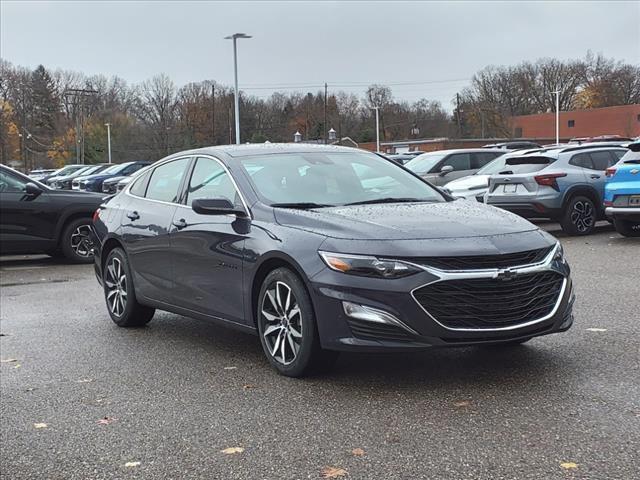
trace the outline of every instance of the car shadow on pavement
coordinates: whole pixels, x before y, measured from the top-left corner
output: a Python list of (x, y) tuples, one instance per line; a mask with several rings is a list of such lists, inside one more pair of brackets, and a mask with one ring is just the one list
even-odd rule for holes
[(0, 268), (26, 268), (50, 266), (65, 265), (71, 265), (65, 258), (56, 258), (45, 255), (2, 255), (0, 258)]
[[(384, 354), (368, 354), (342, 353), (334, 367), (325, 373), (315, 375), (298, 381), (308, 385), (336, 386), (362, 388), (375, 387), (378, 392), (396, 392), (400, 389), (449, 388), (464, 388), (495, 383), (503, 388), (529, 388), (537, 382), (546, 382), (550, 378), (557, 378), (560, 371), (565, 375), (570, 371), (580, 369), (576, 359), (563, 355), (563, 349), (551, 347), (544, 336), (524, 345), (504, 347), (466, 347), (442, 349), (436, 348), (419, 352)], [(248, 372), (250, 376), (277, 383), (290, 381), (272, 369), (265, 358), (258, 338), (254, 336), (211, 323), (162, 313), (160, 318), (153, 320), (145, 330), (144, 335), (151, 342), (161, 342), (168, 337), (172, 339), (174, 354), (180, 356), (179, 350), (195, 352), (201, 357), (197, 362), (203, 366), (231, 365)]]

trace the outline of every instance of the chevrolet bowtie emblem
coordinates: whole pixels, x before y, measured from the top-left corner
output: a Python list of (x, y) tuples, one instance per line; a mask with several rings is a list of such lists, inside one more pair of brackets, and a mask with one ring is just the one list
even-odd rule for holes
[(496, 273), (495, 278), (502, 281), (509, 281), (514, 279), (518, 276), (518, 272), (514, 270), (510, 269), (502, 269), (504, 270), (500, 270)]
[(630, 170), (630, 173), (635, 175), (636, 174), (640, 172), (640, 170), (638, 169), (634, 169)]

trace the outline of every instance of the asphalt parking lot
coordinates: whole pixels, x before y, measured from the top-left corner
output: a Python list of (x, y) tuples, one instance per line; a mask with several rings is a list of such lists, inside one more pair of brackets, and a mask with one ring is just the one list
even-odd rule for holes
[[(110, 320), (91, 266), (68, 266), (45, 257), (5, 257), (0, 260), (1, 290), (1, 434), (0, 473), (6, 479), (199, 478), (290, 479), (323, 477), (363, 479), (407, 478), (467, 479), (637, 479), (640, 462), (640, 239), (622, 238), (606, 224), (590, 237), (561, 239), (572, 267), (577, 293), (575, 325), (569, 332), (538, 338), (521, 347), (436, 350), (408, 355), (343, 355), (332, 373), (302, 381), (282, 377), (269, 367), (256, 338), (199, 321), (160, 312), (145, 329), (118, 329)], [(558, 235), (556, 224), (544, 227)]]

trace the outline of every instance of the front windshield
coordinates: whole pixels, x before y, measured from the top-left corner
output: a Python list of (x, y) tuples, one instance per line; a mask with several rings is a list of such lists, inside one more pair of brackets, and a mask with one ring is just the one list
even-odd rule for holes
[(405, 167), (409, 169), (413, 172), (421, 175), (427, 173), (441, 160), (446, 156), (446, 154), (438, 153), (437, 154), (431, 153), (426, 153), (428, 154), (423, 154), (416, 157), (405, 164)]
[(130, 162), (126, 163), (113, 165), (107, 168), (103, 171), (100, 173), (107, 174), (116, 174), (123, 170), (128, 166), (130, 165)]
[(392, 162), (372, 154), (357, 152), (285, 153), (260, 155), (241, 158), (240, 163), (250, 178), (255, 190), (264, 202), (270, 205), (333, 206), (361, 203), (379, 203), (399, 201), (441, 202), (445, 201), (444, 197), (434, 188), (407, 172)]

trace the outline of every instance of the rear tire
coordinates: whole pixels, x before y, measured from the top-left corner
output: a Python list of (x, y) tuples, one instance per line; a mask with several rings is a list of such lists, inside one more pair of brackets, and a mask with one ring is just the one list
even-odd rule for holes
[(593, 232), (597, 218), (597, 210), (592, 200), (587, 197), (578, 195), (570, 198), (565, 207), (560, 222), (563, 231), (569, 235), (575, 236), (588, 235)]
[(105, 299), (110, 317), (119, 327), (140, 327), (146, 325), (153, 317), (156, 309), (138, 303), (126, 254), (120, 247), (111, 250), (105, 262), (105, 266), (102, 273)]
[(618, 219), (614, 219), (614, 225), (617, 232), (622, 235), (626, 237), (640, 237), (640, 221)]
[(62, 254), (72, 263), (84, 264), (93, 262), (93, 245), (91, 241), (90, 232), (92, 221), (88, 216), (70, 221), (64, 228), (59, 243)]
[(283, 375), (291, 377), (300, 377), (313, 373), (317, 373), (331, 368), (338, 356), (338, 352), (321, 349), (314, 309), (305, 285), (297, 275), (287, 268), (278, 268), (269, 273), (263, 282), (259, 294), (256, 314), (260, 340), (267, 359), (276, 370)]

